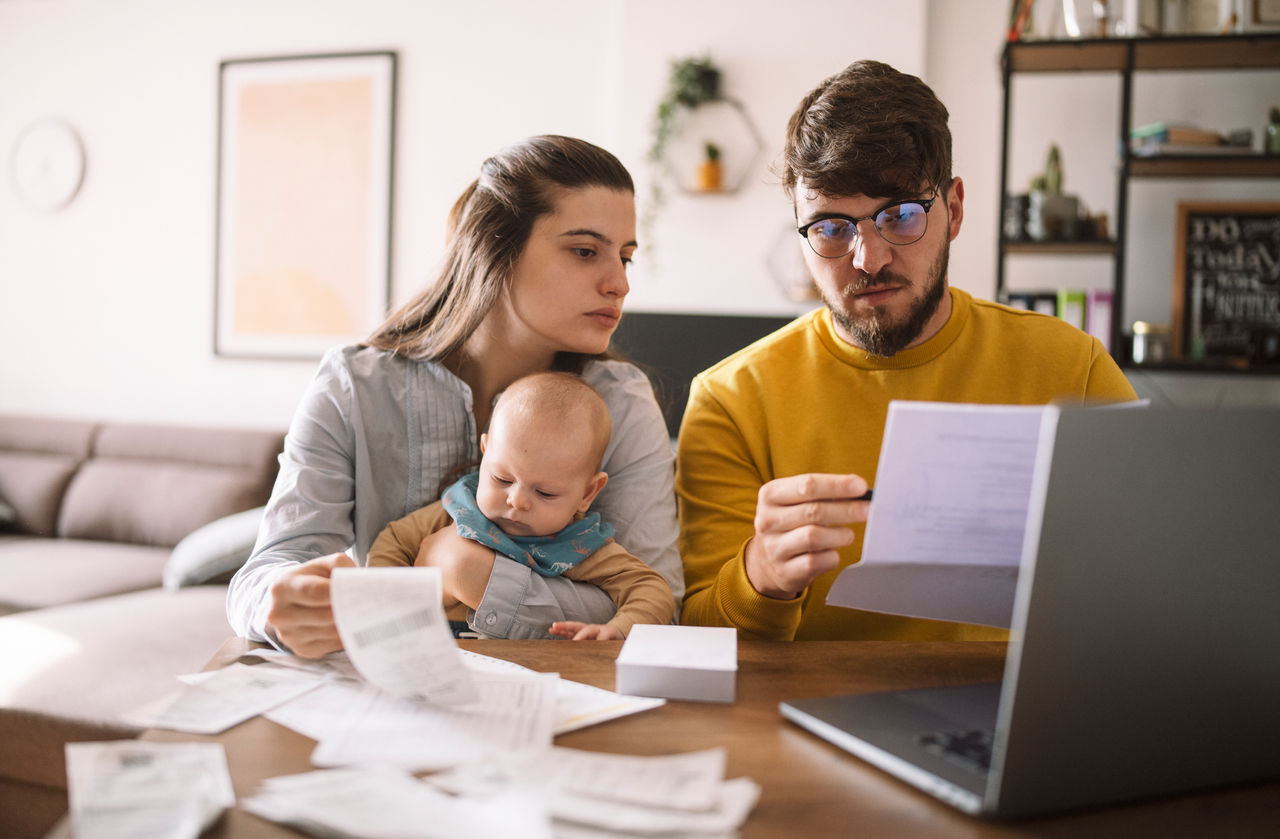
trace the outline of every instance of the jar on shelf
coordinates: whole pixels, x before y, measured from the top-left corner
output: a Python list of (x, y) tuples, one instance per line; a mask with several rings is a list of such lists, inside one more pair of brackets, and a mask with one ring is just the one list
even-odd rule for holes
[(1132, 340), (1131, 355), (1133, 364), (1161, 363), (1169, 360), (1171, 353), (1171, 343), (1172, 331), (1169, 325), (1152, 323), (1144, 321), (1135, 321), (1132, 325)]

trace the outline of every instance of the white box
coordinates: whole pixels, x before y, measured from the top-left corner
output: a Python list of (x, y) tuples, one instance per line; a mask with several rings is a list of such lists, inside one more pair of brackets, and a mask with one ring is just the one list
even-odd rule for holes
[(737, 630), (732, 628), (665, 625), (635, 625), (631, 630), (616, 660), (616, 691), (623, 694), (711, 702), (730, 702), (734, 701), (737, 664)]

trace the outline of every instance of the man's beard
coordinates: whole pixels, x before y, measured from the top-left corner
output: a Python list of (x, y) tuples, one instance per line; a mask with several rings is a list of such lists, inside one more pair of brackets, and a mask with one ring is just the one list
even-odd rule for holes
[[(949, 242), (945, 242), (928, 273), (924, 295), (913, 303), (906, 316), (895, 324), (887, 319), (885, 306), (874, 307), (871, 315), (855, 320), (842, 306), (838, 306), (823, 292), (823, 298), (835, 321), (853, 339), (855, 344), (871, 354), (880, 357), (891, 357), (905, 348), (919, 337), (925, 326), (937, 311), (945, 292), (945, 279), (949, 257)], [(900, 285), (909, 292), (916, 284), (901, 276), (885, 270), (874, 276), (864, 274), (861, 281), (845, 288), (841, 295), (847, 299), (854, 294), (879, 285)]]

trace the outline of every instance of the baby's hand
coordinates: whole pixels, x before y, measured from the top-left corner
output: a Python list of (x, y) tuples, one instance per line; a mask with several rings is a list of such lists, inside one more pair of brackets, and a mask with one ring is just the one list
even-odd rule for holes
[(577, 621), (557, 621), (551, 625), (549, 632), (553, 635), (571, 638), (571, 640), (623, 640), (624, 636), (617, 628), (608, 624), (589, 624)]

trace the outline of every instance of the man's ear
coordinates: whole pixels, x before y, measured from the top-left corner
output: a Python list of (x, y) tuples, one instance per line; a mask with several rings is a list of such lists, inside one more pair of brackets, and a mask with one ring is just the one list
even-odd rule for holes
[(947, 198), (950, 228), (949, 233), (949, 240), (955, 240), (959, 233), (964, 214), (963, 208), (964, 194), (964, 185), (960, 177), (954, 177)]
[(577, 511), (584, 514), (589, 508), (594, 499), (605, 486), (608, 479), (608, 474), (602, 471), (597, 473), (589, 482), (583, 498)]
[(482, 433), (480, 437), (480, 447), (482, 454), (485, 452), (487, 444), (487, 433)]

